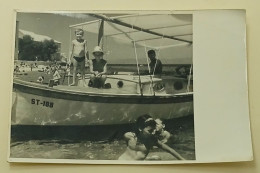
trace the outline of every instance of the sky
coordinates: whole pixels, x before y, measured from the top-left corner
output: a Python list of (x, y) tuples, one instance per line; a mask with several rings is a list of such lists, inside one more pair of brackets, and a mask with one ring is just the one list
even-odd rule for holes
[[(37, 34), (44, 35), (48, 36), (62, 43), (61, 46), (61, 52), (68, 56), (70, 51), (71, 41), (74, 37), (74, 30), (70, 30), (69, 26), (72, 25), (82, 23), (89, 21), (96, 20), (96, 19), (92, 17), (85, 14), (68, 14), (64, 13), (60, 14), (46, 13), (33, 13), (17, 12), (17, 21), (19, 21), (19, 28), (25, 30), (33, 32)], [(103, 47), (107, 50), (104, 57), (111, 64), (135, 64), (136, 62), (134, 51), (133, 47), (130, 47), (126, 45), (120, 44), (112, 39), (110, 39), (104, 42), (108, 44)], [(175, 47), (171, 48), (171, 52), (175, 52), (173, 54), (166, 50), (165, 52), (161, 51), (161, 57), (158, 58), (165, 64), (187, 64), (192, 63), (192, 46), (188, 47)], [(88, 49), (91, 53), (94, 48), (97, 44), (97, 35), (90, 33), (84, 33), (84, 39), (86, 39), (88, 44)], [(147, 62), (144, 48), (138, 48), (137, 50), (139, 59), (138, 60), (140, 64), (146, 64)], [(92, 54), (90, 53), (91, 60), (93, 58)]]

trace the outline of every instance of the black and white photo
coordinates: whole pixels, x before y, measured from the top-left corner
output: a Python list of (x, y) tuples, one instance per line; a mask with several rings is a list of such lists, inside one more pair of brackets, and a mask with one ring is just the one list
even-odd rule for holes
[(10, 157), (15, 158), (48, 159), (103, 160), (143, 160), (147, 161), (186, 160), (195, 160), (195, 148), (193, 98), (193, 63), (192, 59), (193, 35), (192, 14), (150, 13), (133, 12), (125, 14), (115, 13), (38, 13), (18, 12), (16, 20), (16, 30), (12, 105)]

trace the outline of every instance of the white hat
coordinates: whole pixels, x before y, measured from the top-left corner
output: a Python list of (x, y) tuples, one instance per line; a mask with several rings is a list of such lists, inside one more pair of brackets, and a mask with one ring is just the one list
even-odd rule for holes
[(104, 52), (103, 52), (101, 47), (97, 46), (96, 46), (93, 51), (92, 54), (93, 52), (93, 54), (98, 52), (104, 54)]

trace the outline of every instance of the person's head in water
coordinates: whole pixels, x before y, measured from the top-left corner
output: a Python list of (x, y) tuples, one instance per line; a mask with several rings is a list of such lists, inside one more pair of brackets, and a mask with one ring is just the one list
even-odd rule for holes
[(154, 135), (156, 130), (156, 123), (150, 115), (146, 114), (144, 115), (143, 115), (139, 117), (138, 118), (136, 122), (136, 131), (138, 135), (144, 138), (148, 138)]
[(165, 125), (161, 119), (158, 118), (155, 120), (156, 124), (156, 129), (159, 133), (160, 132), (165, 128)]
[(154, 50), (149, 50), (147, 53), (149, 58), (150, 58), (151, 61), (155, 61), (156, 59), (156, 54)]

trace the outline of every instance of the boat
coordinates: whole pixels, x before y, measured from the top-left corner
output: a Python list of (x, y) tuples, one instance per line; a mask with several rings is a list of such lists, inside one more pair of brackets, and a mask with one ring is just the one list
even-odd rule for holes
[[(186, 17), (182, 18), (173, 14), (136, 14), (111, 17), (99, 14), (88, 14), (96, 19), (95, 20), (70, 26), (71, 29), (81, 28), (87, 32), (98, 34), (98, 44), (104, 43), (105, 38), (112, 37), (110, 38), (118, 40), (120, 44), (129, 43), (135, 55), (137, 73), (126, 72), (107, 75), (106, 83), (109, 83), (109, 87), (103, 88), (83, 87), (83, 80), (88, 83), (90, 76), (86, 75), (85, 79), (78, 80), (78, 86), (58, 85), (50, 85), (50, 83), (37, 83), (33, 81), (25, 81), (19, 76), (15, 76), (13, 80), (13, 101), (11, 121), (12, 129), (19, 126), (19, 131), (23, 127), (35, 126), (42, 127), (58, 126), (62, 127), (67, 126), (102, 126), (132, 124), (138, 116), (145, 114), (149, 114), (157, 118), (166, 119), (171, 119), (193, 115), (192, 65), (190, 65), (190, 74), (185, 77), (180, 77), (172, 75), (164, 75), (158, 76), (151, 74), (141, 74), (140, 69), (142, 66), (138, 61), (137, 49), (143, 47), (145, 50), (152, 49), (162, 52), (173, 48), (184, 48), (192, 45), (192, 33), (191, 20), (186, 20)], [(188, 33), (177, 36), (175, 32), (181, 28)], [(136, 19), (140, 22), (135, 23)], [(153, 22), (156, 19), (158, 23)]]

